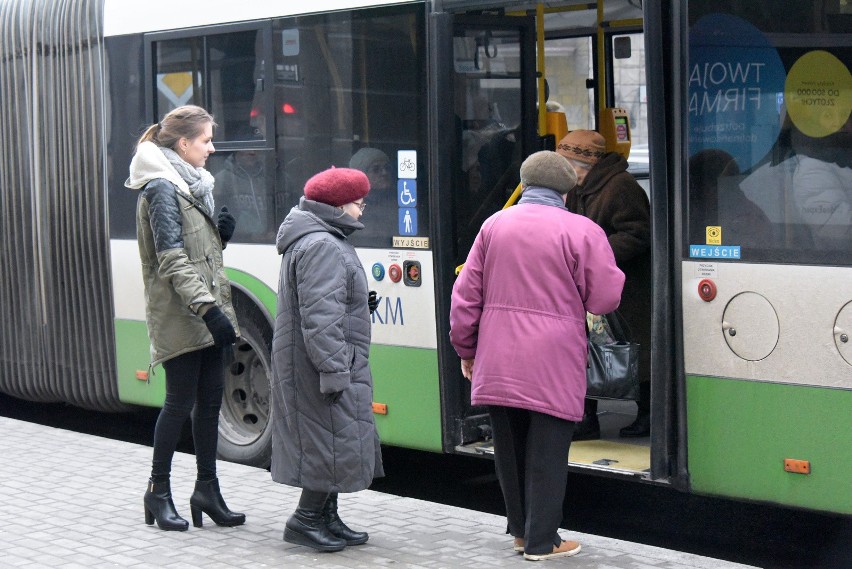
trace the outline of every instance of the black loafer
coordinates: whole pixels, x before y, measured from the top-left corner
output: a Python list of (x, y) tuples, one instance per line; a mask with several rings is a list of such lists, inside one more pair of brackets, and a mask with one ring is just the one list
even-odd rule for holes
[(648, 417), (643, 419), (637, 418), (633, 423), (619, 430), (619, 437), (630, 438), (645, 437), (650, 435), (650, 422)]
[(595, 415), (590, 419), (586, 415), (582, 421), (577, 423), (574, 432), (572, 439), (573, 441), (592, 440), (600, 439), (600, 425), (596, 415)]

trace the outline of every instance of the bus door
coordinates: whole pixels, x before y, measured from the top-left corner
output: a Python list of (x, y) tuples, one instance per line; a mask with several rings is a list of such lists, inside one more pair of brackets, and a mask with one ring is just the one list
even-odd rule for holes
[(438, 335), (441, 355), (442, 399), (446, 451), (471, 441), (481, 440), (487, 419), (484, 409), (470, 409), (470, 385), (461, 375), (456, 357), (448, 340), (450, 294), (457, 266), (464, 263), (476, 235), (484, 220), (503, 206), (518, 184), (520, 164), (526, 156), (537, 150), (534, 22), (531, 17), (435, 14), (430, 21), (434, 46), (431, 71), (435, 79), (432, 83), (430, 97), (432, 168), (436, 201), (432, 209), (438, 217), (432, 224), (436, 228), (436, 292), (438, 299)]
[[(620, 114), (629, 118), (632, 147), (628, 169), (649, 196), (647, 106), (642, 10), (623, 2), (607, 2), (597, 11), (594, 4), (584, 7), (550, 5), (542, 15), (531, 11), (486, 16), (456, 15), (452, 22), (452, 49), (439, 56), (446, 69), (436, 64), (434, 70), (444, 82), (441, 94), (446, 115), (439, 126), (455, 137), (453, 155), (433, 157), (452, 165), (440, 187), (451, 187), (450, 205), (444, 204), (451, 239), (444, 242), (445, 261), (452, 258), (452, 268), (463, 263), (483, 220), (501, 206), (518, 182), (518, 167), (529, 152), (543, 148), (545, 132), (538, 132), (539, 119), (535, 99), (525, 96), (536, 88), (534, 83), (542, 71), (545, 81), (543, 93), (548, 112), (563, 113), (566, 130), (586, 129), (604, 131), (601, 117), (610, 109), (617, 107)], [(638, 415), (635, 401), (601, 401), (597, 410), (602, 426), (600, 439), (575, 442), (569, 458), (572, 467), (617, 472), (645, 478), (665, 478), (665, 464), (655, 469), (650, 455), (665, 456), (666, 429), (656, 427), (654, 437), (624, 438), (619, 433)], [(464, 381), (458, 393), (445, 393), (445, 405), (457, 398), (461, 402), (450, 416), (463, 425), (456, 434), (462, 444), (483, 434), (478, 410), (467, 407), (468, 388)], [(445, 369), (448, 378), (460, 377), (457, 360), (449, 349)], [(643, 304), (651, 304), (652, 272), (649, 260), (642, 279), (648, 283)], [(524, 64), (524, 54), (535, 54), (535, 42), (543, 48), (542, 59)], [(448, 300), (453, 274), (447, 267), (446, 288), (442, 293)], [(516, 110), (506, 106), (514, 98), (521, 106)], [(539, 38), (536, 26), (540, 21), (544, 31)], [(448, 390), (454, 381), (444, 380), (444, 389)], [(650, 353), (650, 340), (643, 341)], [(513, 114), (531, 111), (533, 115)], [(511, 45), (514, 36), (518, 48)]]

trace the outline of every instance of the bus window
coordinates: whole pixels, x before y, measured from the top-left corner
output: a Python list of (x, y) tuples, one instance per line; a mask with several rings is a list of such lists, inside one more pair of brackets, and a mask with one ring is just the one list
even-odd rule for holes
[(587, 82), (593, 75), (592, 38), (588, 36), (547, 40), (545, 46), (545, 66), (549, 91), (548, 102), (560, 111), (565, 112), (568, 130), (586, 129), (595, 130), (594, 91), (587, 86)]
[(157, 93), (155, 115), (160, 118), (173, 109), (185, 104), (205, 105), (204, 89), (206, 84), (202, 73), (203, 37), (191, 37), (156, 42), (155, 53), (156, 72), (155, 77)]
[(461, 148), (461, 159), (456, 168), (457, 181), (453, 195), (453, 219), (456, 238), (456, 264), (463, 263), (483, 222), (503, 205), (518, 183), (521, 154), (522, 85), (520, 47), (521, 33), (516, 29), (496, 30), (460, 27), (454, 35), (454, 106), (457, 148)]
[(777, 18), (771, 2), (756, 2), (746, 17), (721, 9), (716, 2), (690, 1), (690, 42), (688, 72), (688, 161), (689, 167), (687, 256), (706, 255), (705, 245), (724, 246), (740, 260), (754, 262), (852, 265), (852, 126), (848, 101), (841, 95), (850, 83), (848, 34), (844, 30), (827, 28), (807, 3), (799, 3), (788, 18)]
[(208, 108), (215, 118), (218, 125), (214, 135), (215, 142), (242, 140), (240, 133), (252, 132), (265, 139), (265, 118), (258, 97), (258, 87), (263, 85), (263, 45), (262, 36), (257, 29), (176, 39), (155, 40), (156, 96), (155, 116), (160, 117), (176, 107), (187, 104), (193, 104)]
[[(417, 235), (427, 235), (429, 230), (428, 193), (425, 175), (426, 121), (424, 44), (411, 32), (423, 25), (421, 11), (415, 6), (408, 6), (280, 19), (273, 22), (273, 42), (275, 58), (274, 93), (276, 114), (277, 161), (280, 169), (276, 190), (276, 216), (280, 221), (300, 199), (305, 181), (314, 174), (331, 166), (356, 168), (365, 172), (372, 182), (362, 220), (365, 227), (349, 237), (355, 246), (391, 248), (394, 236), (409, 235), (415, 225)], [(416, 207), (409, 209), (409, 219), (416, 219), (416, 225), (400, 224), (398, 197), (398, 155), (399, 151), (416, 151), (419, 163), (411, 166), (418, 178), (409, 182), (407, 188), (416, 188)]]
[(237, 224), (231, 241), (237, 242), (258, 243), (273, 243), (280, 221), (274, 217), (274, 196), (272, 191), (275, 168), (275, 154), (269, 149), (247, 148), (233, 151), (218, 151), (209, 157), (206, 168), (215, 176), (214, 197), (217, 210), (224, 205), (235, 218)]
[(641, 182), (648, 177), (649, 167), (647, 111), (644, 34), (637, 33), (626, 36), (615, 36), (611, 38), (613, 45), (613, 52), (616, 53), (616, 44), (619, 40), (630, 39), (630, 57), (622, 58), (616, 57), (612, 59), (613, 75), (613, 92), (614, 106), (626, 110), (628, 114), (632, 141), (629, 162), (629, 172)]
[(264, 82), (262, 35), (256, 30), (213, 35), (207, 37), (208, 66), (207, 73), (210, 95), (210, 109), (218, 123), (216, 138), (220, 140), (242, 140), (247, 139), (241, 133), (259, 134), (261, 139), (265, 138), (265, 119), (256, 94)]

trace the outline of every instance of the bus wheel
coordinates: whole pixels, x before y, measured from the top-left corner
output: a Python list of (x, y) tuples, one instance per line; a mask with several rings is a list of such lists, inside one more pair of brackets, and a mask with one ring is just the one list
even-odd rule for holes
[(219, 423), (218, 456), (224, 460), (264, 468), (269, 467), (271, 454), (271, 396), (270, 391), (271, 361), (270, 357), (272, 332), (270, 326), (258, 308), (243, 296), (235, 293), (233, 299), (239, 322), (241, 336), (233, 347), (233, 358), (226, 352), (224, 391)]

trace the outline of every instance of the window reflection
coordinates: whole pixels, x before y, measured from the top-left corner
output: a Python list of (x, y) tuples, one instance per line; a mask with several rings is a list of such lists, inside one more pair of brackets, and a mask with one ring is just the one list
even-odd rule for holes
[(694, 0), (690, 2), (690, 64), (709, 73), (689, 72), (689, 87), (692, 94), (705, 97), (689, 109), (689, 182), (686, 193), (688, 207), (687, 244), (715, 244), (706, 239), (707, 227), (721, 227), (721, 245), (741, 246), (743, 261), (756, 262), (852, 265), (852, 116), (843, 93), (849, 79), (850, 47), (842, 19), (836, 17), (828, 27), (810, 3), (795, 3), (790, 7), (796, 17), (776, 18), (770, 1), (754, 2), (749, 10), (731, 9), (729, 14), (714, 1)]
[(207, 167), (215, 177), (214, 198), (217, 210), (226, 205), (237, 222), (232, 242), (263, 243), (273, 243), (280, 220), (276, 221), (274, 213), (272, 187), (272, 177), (275, 171), (274, 162), (274, 153), (270, 150), (248, 149), (231, 152), (218, 151), (209, 157)]
[(453, 194), (453, 217), (456, 249), (455, 260), (457, 264), (463, 263), (482, 224), (489, 216), (502, 207), (517, 185), (522, 150), (521, 135), (522, 91), (520, 49), (520, 32), (516, 30), (484, 31), (477, 29), (459, 30), (454, 40), (454, 81), (457, 148), (461, 148), (461, 160), (456, 169), (456, 182)]
[(208, 64), (208, 73), (210, 89), (210, 108), (218, 123), (216, 138), (220, 140), (242, 140), (259, 138), (263, 140), (265, 120), (261, 113), (262, 106), (257, 99), (263, 94), (259, 89), (263, 84), (263, 44), (262, 35), (256, 30), (207, 36)]
[(204, 79), (202, 67), (203, 37), (195, 37), (156, 42), (156, 73), (155, 77), (157, 97), (156, 102), (157, 106), (155, 114), (159, 117), (180, 106), (186, 104), (205, 105), (205, 97), (204, 90), (206, 83)]

